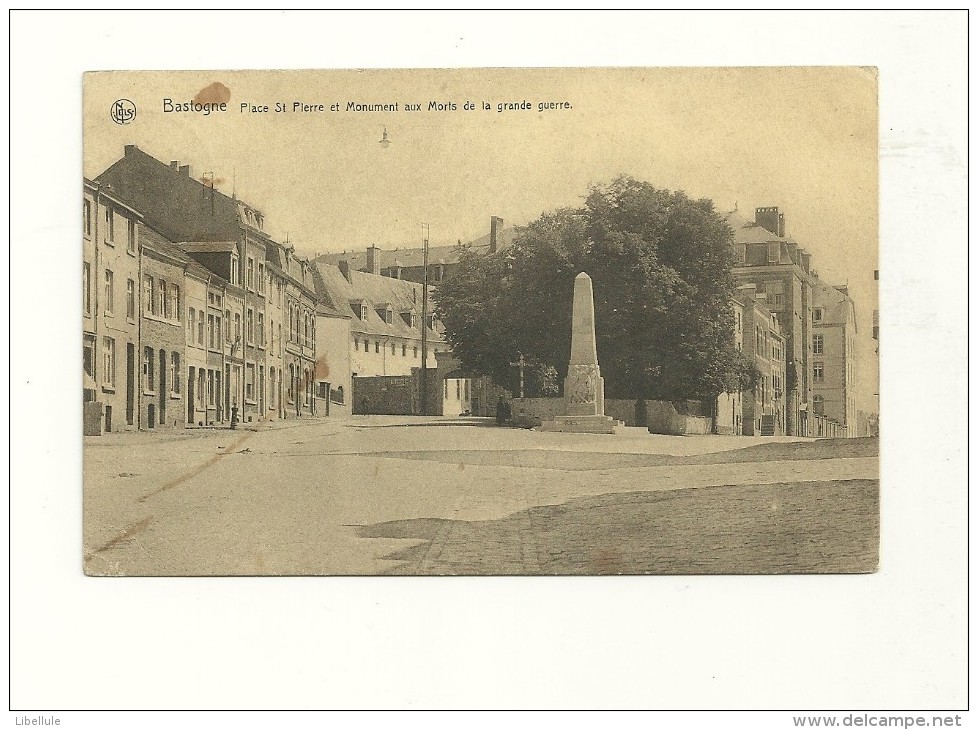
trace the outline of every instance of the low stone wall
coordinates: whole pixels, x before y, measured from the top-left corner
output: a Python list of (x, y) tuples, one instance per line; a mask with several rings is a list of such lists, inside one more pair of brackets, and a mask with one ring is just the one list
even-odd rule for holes
[(560, 415), (564, 415), (565, 409), (564, 399), (560, 397), (550, 397), (548, 398), (515, 398), (510, 401), (511, 413), (511, 418), (514, 423), (529, 426), (539, 426), (543, 420), (551, 420)]
[[(680, 414), (672, 403), (661, 401), (646, 401), (646, 418), (649, 431), (656, 434), (679, 435), (707, 434), (711, 432), (711, 418)], [(564, 415), (564, 399), (559, 397), (549, 398), (515, 398), (510, 401), (513, 422), (520, 425), (531, 426), (538, 426), (545, 420), (551, 420), (559, 415)], [(632, 399), (605, 399), (605, 415), (624, 422), (627, 426), (637, 426), (636, 401)]]
[(663, 401), (648, 401), (646, 405), (648, 426), (650, 432), (658, 434), (677, 435), (710, 434), (711, 430), (711, 419), (707, 417), (684, 415), (680, 414), (671, 402)]
[(644, 425), (637, 420), (636, 407), (636, 400), (632, 399), (605, 399), (604, 404), (605, 414), (623, 422), (627, 426), (635, 426)]

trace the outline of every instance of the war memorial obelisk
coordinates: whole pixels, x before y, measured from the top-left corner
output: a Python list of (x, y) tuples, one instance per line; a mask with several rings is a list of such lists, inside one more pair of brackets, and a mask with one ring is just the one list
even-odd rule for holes
[(604, 385), (597, 359), (592, 281), (588, 274), (581, 272), (575, 279), (574, 285), (570, 358), (567, 377), (564, 382), (564, 415), (541, 423), (541, 431), (551, 431), (589, 433), (614, 433), (620, 422), (604, 414)]

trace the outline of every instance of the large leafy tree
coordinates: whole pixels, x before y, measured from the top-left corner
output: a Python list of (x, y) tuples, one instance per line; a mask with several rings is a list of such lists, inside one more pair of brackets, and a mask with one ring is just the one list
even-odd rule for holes
[(623, 176), (606, 185), (593, 187), (580, 209), (562, 209), (545, 214), (518, 231), (511, 249), (488, 256), (463, 251), (457, 272), (438, 287), (436, 305), (454, 351), (465, 365), (515, 390), (517, 371), (511, 364), (520, 352), (536, 367), (556, 366), (561, 379), (566, 373), (569, 356), (573, 279), (584, 270), (593, 280), (598, 354), (609, 397), (679, 400), (690, 398), (714, 399), (720, 394), (752, 385), (753, 365), (733, 346), (733, 316), (729, 304), (733, 292), (731, 230), (714, 210), (710, 200), (692, 200), (683, 193), (657, 189), (647, 183)]

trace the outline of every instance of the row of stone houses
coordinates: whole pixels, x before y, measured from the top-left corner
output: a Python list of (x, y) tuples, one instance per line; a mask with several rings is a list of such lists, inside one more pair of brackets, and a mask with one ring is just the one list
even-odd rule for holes
[[(168, 427), (229, 425), (233, 417), (242, 423), (307, 416), (352, 413), (354, 378), (416, 376), (423, 359), (431, 370), (432, 413), (443, 411), (441, 394), (462, 385), (437, 373), (439, 362), (449, 363), (441, 325), (430, 315), (422, 322), (422, 284), (352, 269), (349, 262), (310, 262), (295, 255), (294, 248), (274, 240), (265, 230), (263, 212), (215, 189), (211, 178), (191, 176), (190, 166), (161, 161), (129, 144), (122, 157), (94, 180), (84, 180), (83, 261), (84, 375), (86, 433)], [(447, 400), (450, 413), (465, 405)]]
[(133, 429), (228, 424), (232, 418), (245, 422), (329, 412), (330, 400), (319, 396), (316, 387), (317, 369), (327, 365), (316, 355), (317, 319), (339, 317), (316, 292), (310, 264), (264, 233), (261, 212), (191, 176), (189, 166), (161, 162), (129, 144), (123, 157), (95, 179), (84, 181), (83, 250), (84, 388), (87, 433)]

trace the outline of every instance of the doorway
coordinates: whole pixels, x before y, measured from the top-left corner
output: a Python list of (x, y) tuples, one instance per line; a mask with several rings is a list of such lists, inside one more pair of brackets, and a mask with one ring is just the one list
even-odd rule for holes
[(135, 393), (136, 369), (135, 358), (135, 345), (131, 343), (127, 343), (126, 366), (126, 375), (127, 379), (126, 388), (126, 423), (130, 426), (134, 425)]

